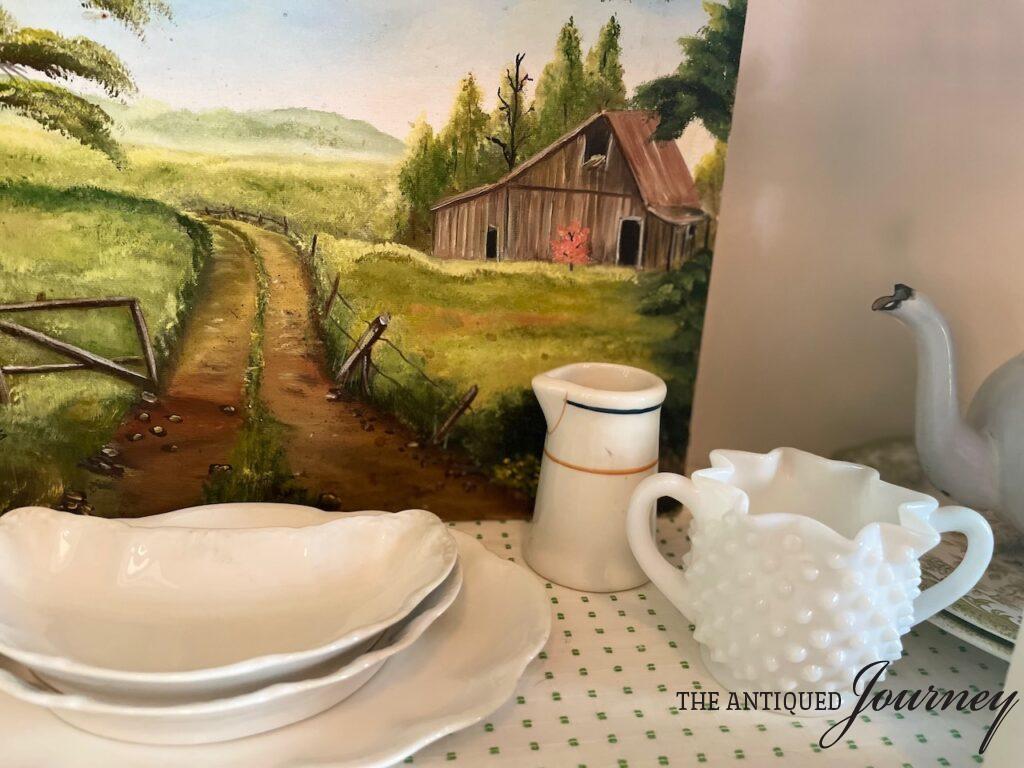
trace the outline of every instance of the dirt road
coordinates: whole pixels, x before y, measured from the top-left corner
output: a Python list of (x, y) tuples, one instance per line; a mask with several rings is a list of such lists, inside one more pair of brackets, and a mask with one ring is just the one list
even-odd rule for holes
[(361, 401), (330, 402), (325, 398), (332, 384), (311, 310), (312, 285), (294, 247), (283, 237), (251, 225), (214, 225), (216, 251), (206, 287), (188, 324), (182, 351), (166, 391), (155, 404), (142, 402), (126, 417), (114, 444), (127, 471), (119, 483), (121, 516), (143, 516), (201, 503), (211, 464), (228, 464), (245, 418), (243, 392), (256, 310), (257, 274), (251, 246), (256, 248), (269, 277), (262, 341), (263, 371), (258, 397), (287, 432), (281, 443), (293, 480), (311, 499), (336, 497), (338, 506), (344, 510), (426, 508), (449, 520), (514, 518), (528, 515), (527, 500), (489, 482), (483, 475), (465, 474), (466, 457), (439, 449), (420, 447), (416, 436), (390, 416)]
[[(128, 414), (117, 434), (115, 445), (127, 470), (119, 485), (120, 505), (118, 516), (133, 517), (154, 514), (200, 503), (210, 465), (228, 462), (243, 420), (241, 405), (255, 309), (256, 286), (254, 262), (242, 239), (223, 227), (214, 230), (215, 249), (203, 292), (188, 323), (179, 358), (165, 392), (153, 403), (142, 402)], [(234, 415), (223, 412), (235, 408)]]
[(284, 237), (255, 227), (240, 225), (260, 250), (271, 281), (265, 329), (264, 366), (261, 396), (275, 417), (292, 431), (285, 447), (290, 467), (297, 472), (297, 482), (314, 491), (332, 493), (341, 500), (343, 509), (373, 509), (396, 510), (411, 507), (426, 508), (449, 520), (521, 518), (527, 511), (525, 502), (479, 476), (459, 477), (452, 468), (465, 461), (452, 453), (408, 445), (418, 438), (394, 419), (361, 402), (329, 402), (325, 396), (333, 384), (324, 366), (325, 354), (312, 320), (311, 306), (312, 286), (294, 248)]

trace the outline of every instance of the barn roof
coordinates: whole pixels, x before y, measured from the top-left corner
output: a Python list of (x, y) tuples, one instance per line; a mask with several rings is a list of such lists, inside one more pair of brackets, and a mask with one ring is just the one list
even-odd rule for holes
[(573, 140), (593, 122), (604, 119), (609, 122), (615, 137), (632, 172), (644, 203), (657, 216), (673, 223), (688, 223), (702, 217), (700, 203), (692, 177), (675, 141), (652, 140), (651, 136), (660, 121), (656, 113), (631, 110), (627, 111), (606, 111), (596, 114), (576, 127), (495, 182), (444, 198), (433, 205), (430, 210), (437, 210), (455, 203), (470, 199), (502, 187)]
[(617, 140), (633, 172), (642, 196), (648, 206), (689, 206), (700, 207), (700, 202), (689, 170), (675, 141), (655, 141), (650, 138), (660, 122), (656, 113), (637, 111), (614, 111), (605, 113), (612, 126)]

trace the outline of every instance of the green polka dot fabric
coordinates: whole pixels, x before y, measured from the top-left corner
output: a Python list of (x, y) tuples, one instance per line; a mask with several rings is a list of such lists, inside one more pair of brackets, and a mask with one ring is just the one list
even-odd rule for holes
[[(838, 744), (822, 750), (817, 741), (832, 721), (826, 718), (799, 718), (771, 712), (679, 711), (676, 690), (721, 690), (703, 667), (690, 625), (652, 585), (614, 594), (583, 593), (545, 583), (553, 620), (550, 640), (541, 655), (527, 669), (513, 698), (482, 722), (442, 739), (403, 762), (415, 766), (463, 765), (477, 767), (575, 768), (668, 766), (707, 767), (823, 766), (849, 768), (959, 768), (981, 764), (977, 751), (993, 713), (866, 712)], [(885, 685), (897, 688), (1001, 689), (1008, 665), (927, 624), (921, 624), (904, 638), (905, 657), (893, 665)], [(525, 522), (456, 522), (453, 527), (473, 535), (496, 554), (520, 563)], [(662, 550), (671, 560), (679, 561), (687, 546), (683, 523), (661, 518), (658, 529)]]

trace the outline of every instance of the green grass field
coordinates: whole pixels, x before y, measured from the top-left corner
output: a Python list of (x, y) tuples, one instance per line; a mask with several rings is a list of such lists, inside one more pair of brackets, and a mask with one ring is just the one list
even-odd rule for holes
[(662, 318), (643, 317), (634, 310), (641, 293), (635, 270), (611, 268), (579, 269), (570, 273), (566, 267), (536, 262), (484, 265), (472, 262), (443, 262), (396, 244), (370, 245), (357, 241), (320, 238), (318, 284), (326, 292), (335, 273), (341, 272), (341, 290), (358, 309), (359, 320), (366, 321), (387, 310), (394, 316), (387, 337), (424, 360), (432, 373), (462, 389), (474, 383), (480, 387), (478, 403), (485, 404), (510, 388), (527, 388), (534, 373), (572, 361), (595, 358), (640, 366), (651, 366), (652, 343), (671, 334), (673, 326)]
[(0, 178), (57, 186), (92, 185), (119, 192), (153, 198), (183, 209), (228, 205), (287, 217), (305, 232), (325, 232), (335, 236), (376, 240), (389, 238), (394, 230), (398, 195), (391, 166), (382, 163), (345, 160), (327, 160), (293, 155), (225, 156), (167, 149), (153, 146), (126, 146), (129, 163), (124, 171), (117, 170), (105, 157), (53, 134), (44, 133), (26, 121), (8, 118), (0, 121)]
[(648, 289), (647, 280), (629, 269), (581, 268), (571, 272), (564, 266), (532, 262), (496, 264), (434, 260), (415, 250), (395, 244), (371, 245), (363, 242), (322, 237), (314, 270), (318, 293), (325, 298), (335, 275), (341, 273), (340, 290), (355, 309), (354, 314), (338, 301), (333, 316), (340, 322), (327, 324), (328, 340), (337, 360), (351, 343), (338, 326), (357, 337), (370, 319), (385, 311), (393, 316), (386, 336), (442, 386), (443, 393), (430, 385), (389, 346), (379, 345), (376, 358), (382, 370), (402, 386), (378, 377), (374, 396), (420, 430), (428, 434), (455, 398), (475, 383), (480, 389), (473, 411), (461, 421), (458, 437), (480, 462), (493, 466), (537, 453), (543, 434), (540, 413), (529, 390), (533, 374), (573, 361), (602, 360), (655, 369), (671, 379), (676, 373), (661, 354), (672, 343), (678, 324), (668, 315), (641, 315), (636, 308)]
[[(10, 180), (0, 183), (0, 302), (31, 300), (41, 294), (50, 297), (125, 295), (140, 298), (160, 358), (170, 355), (180, 326), (186, 315), (209, 244), (207, 228), (162, 203), (95, 188), (60, 189)], [(0, 407), (0, 509), (40, 501), (52, 501), (65, 485), (80, 477), (76, 462), (102, 445), (137, 392), (133, 387), (97, 373), (78, 372), (10, 377), (15, 403)], [(9, 318), (106, 356), (138, 355), (138, 346), (127, 308), (102, 310), (28, 313)], [(67, 361), (49, 352), (0, 335), (0, 360), (9, 365)]]

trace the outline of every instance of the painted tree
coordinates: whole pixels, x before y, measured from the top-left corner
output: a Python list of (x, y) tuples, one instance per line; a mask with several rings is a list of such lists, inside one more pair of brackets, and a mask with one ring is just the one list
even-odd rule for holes
[(716, 221), (719, 216), (727, 150), (727, 145), (721, 141), (716, 141), (714, 149), (703, 156), (694, 169), (694, 182), (704, 210)]
[[(84, 37), (65, 37), (50, 30), (19, 27), (12, 16), (0, 6), (0, 107), (33, 120), (46, 129), (60, 133), (104, 154), (120, 167), (125, 158), (112, 132), (113, 120), (103, 109), (69, 90), (62, 84), (75, 78), (98, 86), (109, 96), (115, 98), (135, 92), (135, 85), (126, 67), (110, 49)], [(103, 18), (113, 18), (141, 37), (145, 27), (157, 16), (170, 17), (170, 7), (162, 0), (80, 0), (80, 5)]]
[(460, 83), (448, 123), (440, 133), (439, 140), (449, 155), (450, 185), (452, 191), (462, 191), (483, 182), (482, 156), (487, 145), (487, 135), (489, 124), (489, 117), (482, 107), (482, 94), (473, 74), (469, 73)]
[(588, 264), (591, 250), (590, 239), (590, 228), (581, 226), (580, 221), (573, 221), (569, 226), (558, 229), (556, 238), (551, 241), (552, 260), (556, 263), (567, 264), (571, 272), (576, 265), (583, 265)]
[(654, 137), (661, 139), (676, 139), (692, 121), (699, 119), (717, 139), (727, 142), (731, 123), (747, 4), (747, 0), (727, 0), (724, 4), (705, 1), (703, 6), (708, 16), (708, 23), (694, 35), (679, 40), (685, 58), (674, 73), (642, 84), (636, 91), (635, 100), (638, 106), (658, 111), (661, 118)]
[(406, 156), (399, 171), (398, 184), (404, 202), (406, 223), (401, 234), (404, 240), (415, 245), (429, 245), (431, 228), (431, 217), (430, 206), (446, 193), (450, 183), (450, 172), (449, 157), (443, 144), (436, 139), (432, 128), (422, 114), (414, 124), (407, 140)]
[(614, 14), (601, 29), (597, 40), (588, 52), (584, 68), (590, 112), (597, 112), (608, 109), (622, 109), (626, 104), (626, 89), (623, 78), (624, 70), (621, 61), (621, 47), (620, 42), (621, 26)]
[(537, 84), (535, 104), (537, 112), (538, 130), (530, 147), (535, 151), (541, 149), (575, 126), (590, 114), (587, 84), (582, 59), (580, 34), (572, 16), (561, 29), (556, 42), (554, 59), (545, 66)]
[(493, 145), (499, 148), (503, 159), (508, 170), (512, 170), (523, 156), (524, 148), (535, 134), (535, 118), (533, 106), (527, 104), (527, 86), (534, 79), (521, 67), (526, 53), (518, 53), (515, 57), (514, 64), (506, 68), (503, 80), (497, 91), (499, 105), (493, 119), (493, 132), (487, 138)]

